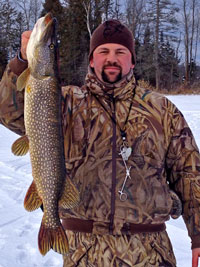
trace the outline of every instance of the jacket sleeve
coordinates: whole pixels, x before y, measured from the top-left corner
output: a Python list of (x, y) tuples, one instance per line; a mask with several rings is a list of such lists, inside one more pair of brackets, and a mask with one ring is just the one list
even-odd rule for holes
[(24, 121), (24, 92), (18, 92), (16, 89), (16, 82), (19, 74), (20, 75), (27, 67), (27, 62), (21, 62), (16, 56), (15, 58), (11, 60), (9, 64), (7, 66), (0, 83), (0, 123), (9, 129), (22, 136), (25, 132)]
[(170, 187), (178, 194), (182, 202), (183, 208), (183, 213), (182, 215), (184, 220), (190, 237), (192, 241), (192, 248), (200, 248), (200, 156), (198, 148), (196, 144), (192, 133), (188, 125), (180, 111), (176, 108), (174, 109), (171, 130), (172, 133), (167, 155), (166, 160), (167, 169), (169, 182)]

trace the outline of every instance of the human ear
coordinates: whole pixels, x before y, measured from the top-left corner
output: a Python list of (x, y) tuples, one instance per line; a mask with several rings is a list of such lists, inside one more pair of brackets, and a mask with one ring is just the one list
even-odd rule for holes
[(92, 56), (90, 59), (90, 67), (94, 68), (94, 61)]

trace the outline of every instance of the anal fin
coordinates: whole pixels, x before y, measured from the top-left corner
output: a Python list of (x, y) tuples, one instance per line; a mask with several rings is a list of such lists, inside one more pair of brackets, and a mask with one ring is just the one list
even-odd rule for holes
[(24, 202), (24, 206), (27, 211), (32, 211), (38, 209), (42, 204), (42, 200), (38, 194), (35, 182), (33, 181), (28, 190), (25, 197)]

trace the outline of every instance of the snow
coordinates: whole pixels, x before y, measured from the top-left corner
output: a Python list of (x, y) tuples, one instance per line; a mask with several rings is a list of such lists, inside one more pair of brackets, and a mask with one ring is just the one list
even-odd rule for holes
[[(12, 144), (18, 137), (18, 136), (1, 125), (0, 126), (0, 267), (58, 267), (62, 267), (62, 256), (51, 250), (44, 257), (39, 253), (37, 243), (37, 237), (42, 215), (42, 211), (38, 210), (30, 213), (26, 211), (23, 206), (24, 197), (29, 186), (32, 180), (29, 156), (17, 157), (12, 154), (10, 149)], [(181, 217), (180, 219), (167, 221), (167, 230), (172, 243), (177, 261), (177, 267), (187, 267), (191, 266), (191, 255), (190, 240), (187, 234), (186, 227)], [(192, 130), (199, 148), (200, 148), (200, 122), (199, 124), (200, 116), (200, 95), (183, 95), (173, 96), (169, 96), (167, 96), (182, 112)]]

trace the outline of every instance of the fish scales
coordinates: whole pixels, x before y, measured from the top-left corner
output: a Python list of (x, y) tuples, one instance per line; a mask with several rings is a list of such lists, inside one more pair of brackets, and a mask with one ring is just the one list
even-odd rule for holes
[(29, 188), (25, 197), (24, 206), (28, 211), (32, 211), (41, 206), (43, 206), (44, 213), (38, 237), (38, 244), (41, 254), (45, 255), (51, 248), (57, 252), (64, 254), (69, 251), (67, 237), (59, 219), (58, 208), (59, 205), (64, 208), (72, 208), (79, 204), (79, 192), (70, 180), (66, 175), (64, 152), (61, 115), (61, 90), (57, 73), (57, 43), (55, 30), (56, 22), (49, 12), (45, 17), (40, 18), (35, 25), (27, 47), (28, 69), (21, 74), (17, 81), (18, 90), (22, 90), (25, 86), (25, 109), (24, 113), (26, 136), (20, 138), (12, 145), (12, 150), (15, 155), (24, 155), (29, 149), (32, 169), (33, 182)]
[[(57, 197), (62, 188), (63, 180), (61, 179), (57, 179), (57, 177), (61, 177), (65, 178), (65, 165), (63, 153), (63, 146), (61, 132), (61, 118), (59, 108), (61, 96), (60, 95), (60, 91), (57, 87), (56, 82), (53, 78), (49, 78), (39, 81), (30, 76), (27, 87), (30, 87), (30, 92), (26, 92), (25, 113), (25, 126), (28, 137), (31, 144), (30, 149), (30, 155), (32, 164), (33, 176), (37, 184), (38, 191), (43, 200), (43, 204), (48, 205), (57, 205)], [(49, 85), (57, 89), (55, 90), (49, 90)], [(51, 199), (53, 195), (55, 199)], [(54, 221), (55, 215), (52, 220)], [(48, 190), (49, 187), (52, 190)], [(56, 192), (52, 192), (53, 189)], [(53, 203), (49, 202), (53, 200)], [(53, 185), (57, 184), (57, 186)]]

